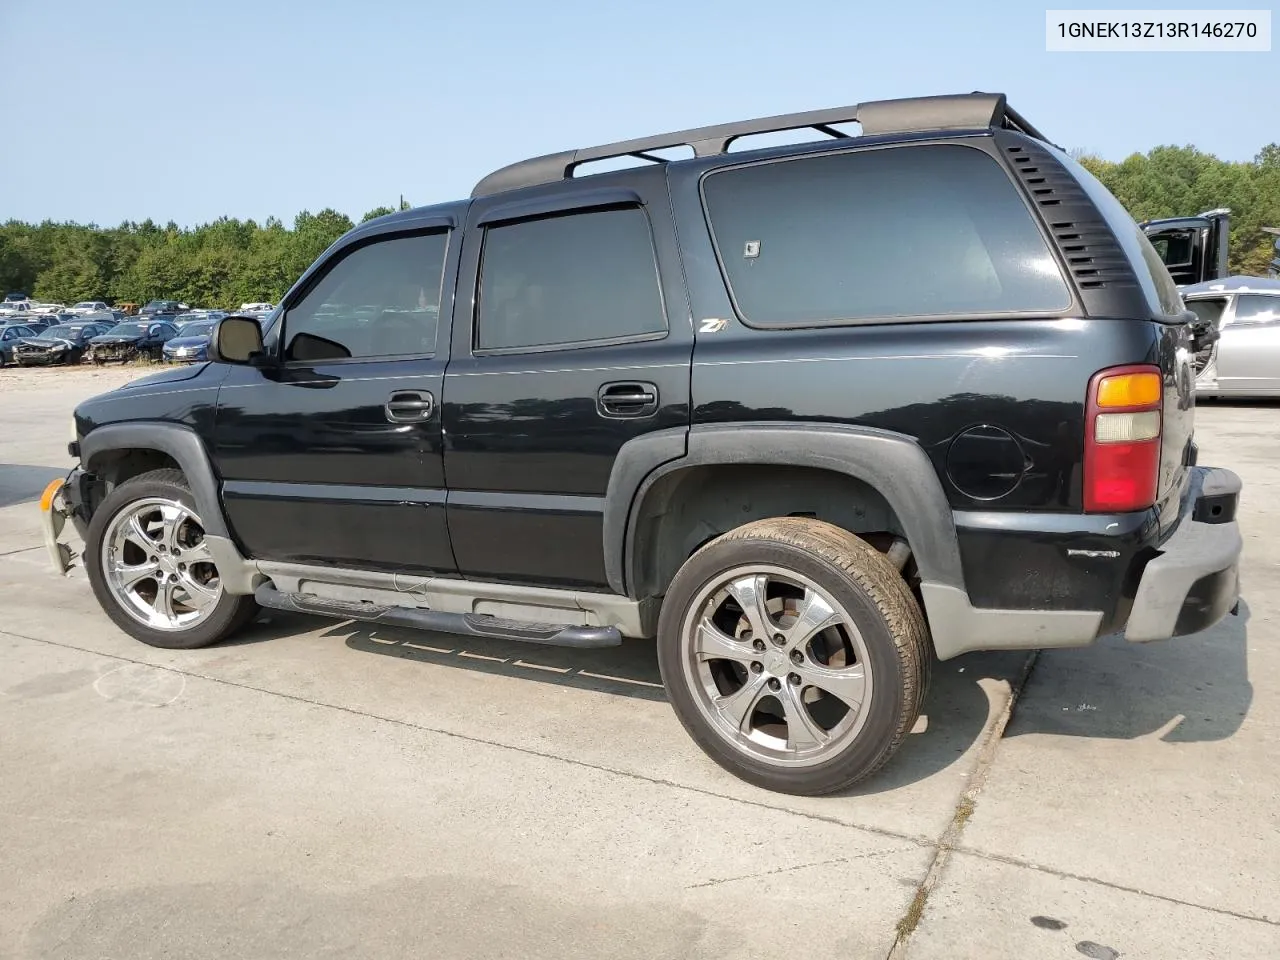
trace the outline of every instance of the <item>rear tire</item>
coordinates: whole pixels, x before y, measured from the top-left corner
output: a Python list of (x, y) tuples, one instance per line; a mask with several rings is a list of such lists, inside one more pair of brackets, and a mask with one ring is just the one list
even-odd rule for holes
[(181, 471), (169, 468), (141, 474), (117, 486), (100, 504), (90, 522), (86, 538), (85, 567), (96, 598), (111, 620), (130, 636), (152, 646), (169, 649), (195, 649), (231, 637), (253, 620), (259, 609), (252, 596), (226, 594), (206, 548), (202, 548), (204, 532), (191, 491)]
[(669, 699), (686, 730), (712, 759), (740, 778), (772, 791), (817, 796), (842, 790), (875, 773), (890, 759), (916, 721), (926, 689), (931, 658), (926, 625), (919, 605), (897, 569), (880, 552), (853, 534), (825, 522), (801, 518), (777, 518), (745, 524), (704, 546), (685, 562), (669, 587), (659, 619), (658, 659)]

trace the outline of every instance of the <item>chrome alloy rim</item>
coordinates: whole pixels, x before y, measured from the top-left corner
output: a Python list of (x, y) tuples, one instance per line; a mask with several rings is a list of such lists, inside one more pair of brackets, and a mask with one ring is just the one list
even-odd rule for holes
[(863, 729), (874, 690), (866, 644), (848, 612), (813, 581), (795, 572), (766, 564), (735, 567), (705, 584), (690, 605), (681, 626), (681, 657), (685, 677), (700, 712), (724, 740), (741, 752), (777, 767), (803, 767), (820, 763), (843, 750)]
[(101, 559), (105, 582), (114, 599), (133, 619), (155, 630), (180, 631), (198, 625), (212, 613), (223, 593), (220, 579), (204, 538), (204, 529), (198, 516), (181, 502), (163, 498), (148, 498), (132, 503), (111, 519), (103, 539)]

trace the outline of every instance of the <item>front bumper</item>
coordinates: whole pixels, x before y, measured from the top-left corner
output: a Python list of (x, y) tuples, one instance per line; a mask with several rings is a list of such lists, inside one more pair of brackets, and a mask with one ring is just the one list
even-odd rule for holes
[(67, 355), (67, 351), (54, 352), (50, 351), (27, 352), (15, 351), (14, 358), (16, 362), (22, 365), (53, 365), (63, 362)]
[(89, 353), (91, 359), (96, 362), (104, 362), (127, 361), (134, 359), (139, 355), (139, 348), (131, 343), (127, 345), (104, 345), (91, 347)]
[(1130, 641), (1150, 641), (1197, 632), (1211, 626), (1237, 606), (1239, 591), (1239, 562), (1243, 542), (1235, 517), (1241, 485), (1239, 477), (1228, 469), (1193, 467), (1190, 487), (1184, 499), (1179, 523), (1174, 533), (1159, 546), (1160, 554), (1145, 565), (1123, 635)]
[(58, 574), (63, 575), (69, 570), (75, 557), (74, 552), (68, 544), (61, 542), (60, 538), (70, 511), (66, 496), (68, 489), (67, 480), (58, 479), (51, 482), (43, 492), (39, 502), (43, 539), (52, 565)]

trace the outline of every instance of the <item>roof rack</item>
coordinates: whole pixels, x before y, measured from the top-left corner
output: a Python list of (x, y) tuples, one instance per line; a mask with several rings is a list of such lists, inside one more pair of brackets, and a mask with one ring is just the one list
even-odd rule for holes
[(588, 162), (627, 156), (654, 163), (669, 162), (652, 151), (685, 146), (692, 147), (696, 158), (725, 154), (734, 141), (745, 136), (810, 128), (832, 138), (845, 138), (849, 135), (835, 128), (837, 124), (859, 122), (864, 135), (989, 128), (1012, 129), (1041, 140), (1047, 139), (1006, 104), (1005, 94), (975, 92), (970, 94), (949, 95), (870, 102), (851, 106), (781, 115), (680, 131), (536, 157), (501, 168), (482, 179), (471, 192), (474, 198), (528, 186), (551, 183), (572, 177), (574, 168)]

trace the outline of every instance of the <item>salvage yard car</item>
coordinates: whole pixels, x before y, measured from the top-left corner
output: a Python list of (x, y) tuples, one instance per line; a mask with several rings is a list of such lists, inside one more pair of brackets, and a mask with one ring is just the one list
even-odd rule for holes
[(127, 321), (114, 326), (89, 341), (88, 357), (94, 364), (103, 364), (108, 362), (141, 359), (160, 360), (163, 345), (177, 334), (177, 330), (171, 322), (140, 318), (136, 321)]
[(82, 301), (75, 304), (70, 308), (70, 312), (78, 315), (100, 313), (110, 311), (110, 307), (103, 301)]
[[(653, 636), (669, 701), (692, 737), (719, 764), (755, 785), (806, 795), (841, 790), (878, 770), (904, 741), (919, 713), (931, 662), (976, 650), (1084, 646), (1109, 633), (1144, 642), (1203, 630), (1237, 607), (1239, 477), (1197, 462), (1189, 319), (1168, 272), (1133, 219), (1098, 181), (993, 93), (874, 102), (703, 128), (532, 158), (489, 174), (464, 201), (396, 213), (353, 228), (307, 270), (266, 323), (239, 316), (219, 321), (205, 363), (161, 373), (82, 403), (74, 413), (71, 475), (50, 485), (41, 501), (46, 543), (57, 570), (72, 560), (62, 527), (69, 516), (85, 541), (84, 564), (98, 603), (122, 631), (159, 648), (196, 648), (235, 635), (262, 607), (526, 642), (593, 648)], [(753, 149), (745, 137), (806, 129), (817, 142)], [(622, 158), (642, 165), (597, 173), (590, 164)], [(693, 159), (666, 161), (657, 152), (691, 147)]]
[(174, 337), (163, 345), (162, 356), (165, 361), (188, 363), (208, 360), (207, 350), (212, 333), (216, 325), (217, 320), (200, 320), (183, 325)]
[(1196, 392), (1201, 396), (1280, 397), (1280, 279), (1236, 276), (1183, 287), (1181, 293), (1185, 303), (1197, 316), (1199, 324), (1214, 332), (1207, 339), (1208, 346), (1197, 354)]
[(14, 351), (21, 344), (39, 336), (39, 327), (16, 323), (7, 323), (0, 327), (0, 366), (6, 366), (14, 361)]
[(137, 312), (139, 319), (161, 319), (171, 321), (177, 316), (191, 309), (185, 304), (175, 300), (151, 300)]
[(92, 338), (107, 332), (115, 324), (76, 322), (72, 321), (49, 328), (38, 336), (18, 343), (13, 350), (13, 358), (18, 366), (46, 365), (74, 365), (80, 363)]

